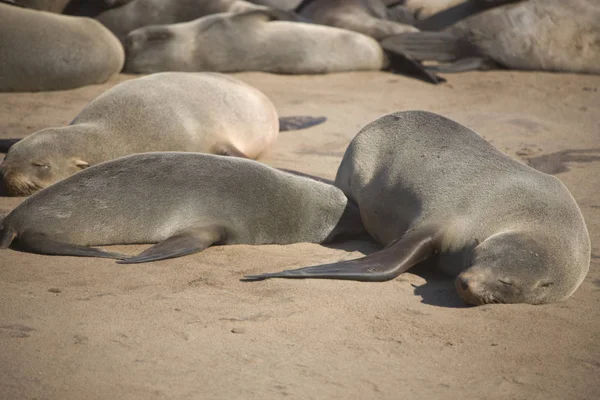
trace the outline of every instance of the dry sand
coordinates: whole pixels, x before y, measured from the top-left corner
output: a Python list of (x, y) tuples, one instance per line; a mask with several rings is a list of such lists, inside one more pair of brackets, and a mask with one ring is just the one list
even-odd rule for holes
[[(451, 280), (431, 270), (413, 271), (385, 284), (319, 280), (274, 280), (252, 283), (239, 282), (242, 275), (355, 258), (378, 247), (373, 243), (354, 241), (331, 248), (312, 244), (212, 247), (200, 254), (148, 264), (121, 266), (111, 260), (42, 256), (7, 250), (0, 252), (0, 398), (5, 399), (375, 399), (600, 399), (600, 90), (600, 76), (498, 71), (448, 75), (449, 83), (438, 87), (387, 73), (352, 73), (323, 76), (280, 76), (257, 73), (235, 74), (272, 97), (281, 115), (326, 115), (327, 123), (308, 130), (283, 133), (264, 163), (333, 179), (345, 147), (362, 126), (380, 116), (398, 110), (423, 109), (441, 113), (475, 129), (499, 149), (522, 161), (529, 157), (561, 179), (573, 193), (587, 221), (593, 247), (591, 270), (578, 291), (567, 301), (548, 305), (491, 305), (465, 308), (455, 293)], [(0, 94), (0, 137), (21, 137), (42, 128), (67, 124), (88, 101), (128, 76), (121, 76), (107, 84), (68, 91), (27, 94)], [(24, 199), (0, 197), (0, 211), (9, 211)], [(117, 246), (113, 249), (133, 254), (145, 246)]]

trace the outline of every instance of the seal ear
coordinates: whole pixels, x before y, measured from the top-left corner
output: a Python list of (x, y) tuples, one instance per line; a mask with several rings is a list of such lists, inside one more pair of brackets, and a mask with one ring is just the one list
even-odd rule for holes
[(78, 158), (75, 158), (74, 161), (75, 165), (79, 168), (81, 169), (85, 169), (89, 167), (90, 166), (89, 163)]

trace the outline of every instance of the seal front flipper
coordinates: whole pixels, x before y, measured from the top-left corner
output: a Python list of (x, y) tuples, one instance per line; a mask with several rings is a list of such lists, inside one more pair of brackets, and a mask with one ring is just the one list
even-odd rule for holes
[(287, 117), (279, 117), (279, 131), (299, 130), (308, 128), (326, 122), (327, 118), (323, 116), (319, 117), (305, 116), (291, 116)]
[(247, 276), (242, 280), (249, 281), (263, 280), (268, 278), (331, 279), (365, 281), (385, 281), (393, 279), (410, 268), (434, 255), (436, 251), (434, 245), (434, 236), (431, 232), (423, 230), (406, 235), (402, 238), (392, 243), (383, 249), (360, 259), (278, 272), (251, 276)]
[(170, 237), (154, 245), (136, 256), (117, 261), (120, 264), (128, 264), (141, 263), (179, 257), (199, 252), (218, 242), (223, 241), (226, 237), (226, 230), (224, 226), (217, 225), (199, 226), (196, 225), (185, 229)]
[[(16, 248), (25, 250), (34, 253), (50, 255), (93, 257), (120, 259), (127, 257), (127, 256), (117, 253), (108, 252), (97, 248), (75, 245), (54, 240), (42, 234), (33, 232), (25, 232), (19, 235), (12, 234), (14, 239), (16, 236)], [(10, 240), (10, 234), (8, 238), (3, 238), (2, 244), (0, 248), (8, 247)]]

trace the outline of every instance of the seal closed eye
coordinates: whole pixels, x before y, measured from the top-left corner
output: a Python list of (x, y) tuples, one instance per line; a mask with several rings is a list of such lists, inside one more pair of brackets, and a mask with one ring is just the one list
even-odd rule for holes
[(392, 279), (422, 261), (435, 255), (437, 264), (442, 271), (456, 276), (456, 288), (461, 297), (469, 304), (504, 303), (523, 303), (540, 304), (564, 299), (574, 292), (586, 276), (590, 261), (590, 240), (583, 217), (575, 201), (565, 186), (557, 179), (526, 166), (499, 152), (473, 131), (444, 117), (424, 111), (406, 111), (388, 115), (369, 124), (353, 139), (344, 156), (338, 170), (335, 183), (359, 207), (362, 220), (367, 232), (386, 247), (382, 250), (359, 259), (274, 273), (248, 276), (246, 280), (260, 280), (268, 278), (323, 278), (365, 281), (383, 281)]

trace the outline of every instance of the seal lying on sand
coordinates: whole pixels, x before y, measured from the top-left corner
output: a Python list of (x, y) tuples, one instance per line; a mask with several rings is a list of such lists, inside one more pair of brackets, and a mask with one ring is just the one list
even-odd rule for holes
[(436, 114), (420, 111), (408, 111), (387, 115), (366, 126), (352, 141), (343, 158), (334, 183), (358, 206), (366, 231), (387, 248), (360, 259), (331, 264), (248, 277), (248, 279), (283, 278), (323, 278), (365, 281), (383, 281), (392, 279), (416, 264), (438, 253), (438, 264), (445, 272), (457, 275), (456, 286), (461, 297), (469, 304), (502, 303), (545, 303), (564, 299), (573, 293), (586, 276), (590, 261), (590, 240), (583, 217), (575, 201), (565, 186), (557, 179), (522, 164), (501, 153), (470, 129)]
[[(342, 191), (334, 186), (280, 171), (254, 161), (206, 154), (173, 152), (137, 154), (99, 164), (43, 190), (28, 198), (3, 219), (0, 231), (0, 248), (6, 248), (15, 240), (20, 249), (43, 254), (99, 257), (123, 259), (119, 263), (138, 263), (177, 257), (201, 251), (213, 244), (284, 244), (300, 242), (329, 242), (341, 236), (359, 234), (362, 230), (358, 209), (348, 201)], [(130, 259), (122, 255), (86, 246), (135, 243), (158, 243)]]
[[(389, 67), (401, 71), (407, 70), (403, 60), (399, 60), (392, 54), (386, 54), (377, 41), (365, 35), (339, 28), (280, 20), (278, 14), (269, 9), (264, 9), (237, 13), (225, 13), (215, 14), (186, 23), (146, 27), (130, 32), (124, 42), (127, 56), (125, 70), (132, 73), (149, 73), (163, 71), (208, 71), (223, 72), (258, 71), (287, 74), (310, 74), (365, 70), (378, 70)], [(432, 79), (430, 73), (427, 78)]]
[[(279, 123), (275, 106), (262, 92), (234, 78), (219, 74), (209, 73), (188, 74), (182, 73), (162, 73), (124, 82), (114, 87), (94, 100), (83, 109), (69, 126), (43, 129), (28, 136), (11, 147), (0, 168), (7, 191), (14, 195), (28, 195), (92, 165), (129, 154), (156, 151), (188, 151), (256, 158), (272, 145), (278, 136)], [(292, 127), (300, 128), (322, 122), (325, 118), (290, 117)]]
[(416, 60), (449, 63), (428, 67), (432, 72), (458, 72), (476, 69), (487, 69), (500, 66), (512, 69), (586, 73), (600, 74), (600, 8), (595, 0), (529, 0), (494, 8), (464, 19), (441, 32), (423, 32), (400, 34), (381, 43)]
[(113, 34), (99, 23), (91, 19), (60, 15), (48, 12), (33, 10), (0, 3), (0, 50), (3, 58), (0, 64), (0, 91), (29, 91), (69, 89), (105, 81), (121, 70), (124, 60), (123, 47)]

